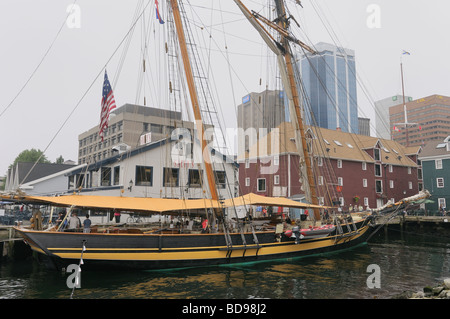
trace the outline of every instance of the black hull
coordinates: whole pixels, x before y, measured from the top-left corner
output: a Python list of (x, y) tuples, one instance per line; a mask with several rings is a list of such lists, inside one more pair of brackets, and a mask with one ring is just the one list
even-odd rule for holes
[(339, 236), (329, 236), (322, 238), (300, 240), (299, 244), (291, 240), (277, 239), (274, 232), (257, 232), (258, 246), (253, 241), (253, 234), (245, 233), (246, 246), (242, 241), (241, 234), (231, 234), (233, 246), (227, 247), (224, 234), (169, 235), (117, 234), (97, 234), (67, 233), (36, 231), (26, 231), (22, 229), (17, 229), (34, 250), (43, 254), (47, 260), (46, 264), (53, 268), (60, 269), (71, 264), (79, 264), (83, 245), (87, 248), (83, 253), (83, 269), (135, 269), (144, 270), (210, 266), (226, 264), (265, 261), (279, 259), (302, 257), (348, 249), (365, 242), (373, 229), (367, 225), (362, 227), (356, 232), (347, 233)]

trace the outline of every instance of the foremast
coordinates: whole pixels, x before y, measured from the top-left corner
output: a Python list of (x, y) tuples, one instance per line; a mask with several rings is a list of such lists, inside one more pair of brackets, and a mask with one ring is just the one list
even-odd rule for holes
[(178, 0), (170, 0), (174, 20), (176, 28), (177, 36), (181, 52), (185, 74), (190, 96), (192, 106), (196, 124), (198, 136), (201, 146), (203, 160), (207, 178), (208, 185), (212, 201), (213, 200), (218, 200), (218, 195), (209, 149), (204, 134), (205, 128), (199, 105), (199, 101), (193, 75), (191, 64), (189, 57), (179, 8), (178, 4)]

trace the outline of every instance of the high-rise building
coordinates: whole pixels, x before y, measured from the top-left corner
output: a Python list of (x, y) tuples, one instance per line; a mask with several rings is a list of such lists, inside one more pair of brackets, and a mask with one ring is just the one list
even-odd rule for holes
[(390, 127), (393, 129), (393, 140), (403, 145), (410, 146), (415, 146), (424, 145), (429, 141), (438, 141), (443, 140), (450, 135), (450, 97), (438, 95), (433, 95), (415, 100), (406, 103), (407, 122), (409, 125), (405, 129), (405, 118), (403, 102), (400, 100), (398, 105), (389, 108)]
[(315, 48), (318, 53), (314, 55), (308, 53), (301, 57), (301, 64), (300, 68), (305, 90), (305, 108), (311, 107), (315, 118), (315, 122), (308, 118), (309, 111), (305, 112), (307, 115), (307, 121), (312, 125), (334, 130), (339, 127), (344, 132), (358, 133), (358, 120), (355, 61), (355, 54), (353, 50), (335, 46), (330, 44), (321, 42), (315, 45)]
[[(403, 102), (403, 95), (397, 95), (390, 97), (374, 102), (375, 108), (375, 118), (376, 136), (385, 139), (392, 139), (392, 127), (390, 127), (389, 118), (389, 107), (404, 103)], [(405, 96), (405, 102), (409, 102), (412, 101), (412, 97), (408, 96)]]
[[(286, 121), (288, 115), (286, 109), (284, 97), (284, 92), (279, 90), (266, 90), (258, 93), (253, 92), (247, 95), (242, 98), (242, 104), (238, 105), (237, 123), (237, 127), (245, 131), (249, 129), (255, 129), (257, 134), (259, 134), (261, 128), (266, 129), (266, 133), (277, 127), (282, 123)], [(241, 145), (245, 145), (245, 149), (249, 149), (249, 141), (245, 139), (245, 144), (239, 144)], [(244, 134), (237, 137), (240, 139), (245, 138)], [(244, 141), (239, 141), (239, 143), (244, 143)]]
[(358, 133), (359, 135), (363, 135), (370, 136), (370, 118), (366, 118), (358, 117), (358, 123), (359, 121), (358, 128)]

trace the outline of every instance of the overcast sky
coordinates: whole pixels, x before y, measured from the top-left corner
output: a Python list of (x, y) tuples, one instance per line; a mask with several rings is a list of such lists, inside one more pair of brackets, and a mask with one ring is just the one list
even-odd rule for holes
[[(147, 106), (158, 106), (160, 97), (146, 89), (138, 90), (138, 68), (142, 43), (140, 33), (142, 28), (138, 23), (119, 78), (115, 76), (124, 45), (118, 46), (130, 28), (139, 1), (76, 0), (79, 9), (66, 20), (72, 1), (50, 0), (1, 0), (0, 5), (0, 89), (0, 135), (2, 142), (0, 154), (0, 175), (5, 174), (8, 167), (22, 150), (33, 148), (46, 150), (45, 154), (51, 162), (61, 155), (67, 160), (78, 160), (78, 135), (98, 124), (103, 80), (103, 69), (106, 64), (111, 83), (115, 83), (114, 92), (118, 106), (128, 103), (142, 103), (142, 96), (147, 94)], [(358, 100), (360, 116), (374, 118), (373, 101), (401, 93), (400, 60), (402, 50), (408, 50), (412, 55), (403, 57), (405, 80), (405, 93), (415, 99), (435, 94), (450, 95), (450, 41), (447, 34), (450, 29), (450, 2), (442, 0), (421, 1), (415, 0), (302, 0), (303, 9), (290, 0), (291, 12), (301, 25), (304, 35), (298, 33), (304, 41), (311, 45), (320, 42), (332, 43), (337, 39), (340, 44), (355, 51), (358, 78)], [(231, 0), (190, 0), (194, 15), (198, 14), (197, 31), (212, 34), (211, 51), (211, 68), (218, 66), (223, 70), (215, 77), (223, 99), (219, 104), (225, 108), (226, 126), (236, 126), (235, 107), (248, 92), (264, 90), (258, 80), (267, 76), (266, 67), (262, 62), (267, 54), (259, 37), (243, 18)], [(154, 0), (150, 0), (145, 17), (146, 25), (155, 30), (163, 30), (155, 18)], [(243, 0), (244, 4), (257, 11), (264, 7), (266, 0)], [(156, 31), (148, 37), (148, 45), (155, 52), (164, 48), (151, 42), (158, 37)], [(228, 69), (223, 48), (225, 40), (233, 69)], [(165, 0), (159, 0), (163, 19), (166, 14)], [(42, 63), (26, 86), (25, 84), (42, 59)], [(330, 38), (330, 29), (337, 36)], [(43, 59), (55, 38), (54, 44)], [(152, 71), (163, 66), (153, 66)], [(159, 60), (147, 62), (157, 64)]]

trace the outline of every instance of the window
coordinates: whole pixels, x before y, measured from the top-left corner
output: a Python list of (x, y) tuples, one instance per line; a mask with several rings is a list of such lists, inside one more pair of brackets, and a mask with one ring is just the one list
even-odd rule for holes
[(381, 177), (382, 176), (381, 173), (381, 165), (379, 164), (375, 164), (375, 176)]
[(68, 189), (73, 189), (74, 187), (74, 183), (75, 177), (76, 176), (72, 175), (70, 177), (69, 175), (68, 184)]
[(225, 171), (215, 171), (215, 178), (216, 184), (218, 188), (225, 188), (226, 186), (226, 175)]
[(318, 197), (318, 205), (324, 205), (324, 197)]
[(248, 159), (246, 159), (245, 162), (245, 168), (249, 168), (250, 167), (250, 163)]
[(338, 159), (337, 162), (337, 168), (342, 168), (342, 160)]
[(318, 185), (323, 185), (323, 176), (318, 176)]
[(369, 201), (368, 197), (364, 197), (364, 206), (367, 206), (365, 207), (369, 206)]
[(442, 166), (442, 159), (438, 159), (436, 160), (435, 161), (435, 169), (440, 169), (444, 168)]
[(194, 169), (190, 169), (189, 172), (188, 181), (189, 187), (201, 187), (202, 181), (202, 170)]
[(393, 203), (395, 203), (395, 199), (393, 198), (392, 198), (389, 200)]
[(102, 167), (101, 170), (101, 186), (110, 186), (111, 184), (111, 168), (109, 167)]
[(423, 190), (423, 183), (419, 182), (418, 185), (418, 190), (419, 192)]
[(342, 177), (338, 177), (338, 184), (339, 186), (343, 186), (343, 178)]
[(152, 186), (152, 179), (153, 167), (147, 166), (136, 166), (135, 183), (136, 186)]
[(439, 208), (442, 207), (446, 208), (446, 202), (445, 198), (438, 198), (438, 206)]
[(366, 162), (362, 162), (362, 170), (367, 170), (367, 163)]
[(409, 181), (408, 184), (409, 189), (412, 189), (413, 187), (413, 185), (411, 181)]
[(389, 164), (388, 168), (389, 166), (389, 172), (392, 173), (393, 171), (393, 165), (391, 164)]
[(376, 193), (382, 193), (383, 191), (382, 185), (382, 181), (378, 180), (376, 182)]
[(274, 178), (274, 183), (275, 185), (279, 185), (280, 176), (279, 175), (275, 175)]
[(323, 158), (322, 157), (318, 157), (317, 160), (317, 164), (319, 167), (323, 166)]
[(367, 179), (363, 179), (363, 187), (367, 187), (368, 183), (367, 184)]
[(380, 149), (375, 148), (374, 151), (374, 159), (378, 161), (379, 161), (381, 157), (380, 154)]
[(248, 187), (250, 186), (250, 178), (248, 177), (246, 178), (245, 179), (245, 186)]
[(392, 180), (390, 180), (389, 183), (391, 189), (394, 188), (394, 181)]
[(266, 179), (264, 178), (258, 178), (257, 181), (257, 191), (260, 192), (265, 192), (266, 190)]
[(408, 174), (411, 174), (412, 172), (412, 168), (410, 167), (408, 167)]
[(335, 140), (334, 139), (335, 144), (339, 146), (343, 146), (342, 145), (339, 141)]
[(274, 165), (278, 166), (279, 164), (279, 157), (280, 156), (276, 155), (274, 157)]
[(418, 175), (418, 179), (421, 180), (423, 179), (422, 173), (422, 169), (420, 168), (418, 168), (417, 171)]
[(438, 188), (443, 188), (444, 186), (444, 178), (438, 178), (436, 179), (437, 185)]
[(340, 205), (340, 206), (344, 206), (344, 197), (339, 197)]
[(163, 173), (163, 186), (168, 187), (172, 187), (179, 186), (179, 168), (164, 168)]
[(120, 166), (118, 166), (114, 167), (113, 186), (114, 185), (119, 185), (120, 177)]

